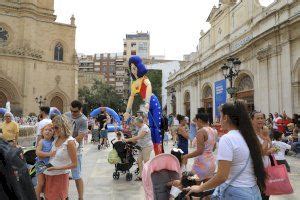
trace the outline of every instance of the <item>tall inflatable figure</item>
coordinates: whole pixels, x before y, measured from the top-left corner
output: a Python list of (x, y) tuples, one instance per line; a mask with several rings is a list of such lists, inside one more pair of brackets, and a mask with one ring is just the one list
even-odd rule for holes
[(126, 112), (124, 115), (125, 122), (130, 116), (133, 102), (136, 94), (140, 94), (140, 95), (145, 103), (145, 108), (148, 113), (148, 117), (152, 140), (154, 147), (155, 155), (162, 153), (162, 145), (161, 124), (162, 110), (158, 98), (152, 92), (152, 88), (151, 83), (146, 75), (148, 71), (143, 63), (141, 58), (137, 56), (132, 56), (129, 60), (129, 69), (132, 77), (131, 94), (128, 101)]

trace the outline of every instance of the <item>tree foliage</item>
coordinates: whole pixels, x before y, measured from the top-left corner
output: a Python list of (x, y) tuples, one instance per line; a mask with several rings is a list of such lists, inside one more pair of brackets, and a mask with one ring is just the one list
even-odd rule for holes
[(109, 85), (98, 80), (94, 80), (94, 83), (91, 88), (89, 88), (85, 86), (84, 87), (79, 89), (79, 98), (84, 100), (84, 105), (83, 110), (85, 114), (89, 114), (92, 110), (98, 107), (99, 107), (100, 102), (104, 107), (109, 107), (113, 109), (117, 112), (120, 111), (124, 112), (126, 108), (126, 106), (123, 101), (122, 97), (116, 93), (115, 88)]

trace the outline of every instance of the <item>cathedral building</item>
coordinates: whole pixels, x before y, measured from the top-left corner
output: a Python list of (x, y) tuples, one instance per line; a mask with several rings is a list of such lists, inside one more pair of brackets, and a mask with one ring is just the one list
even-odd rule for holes
[[(58, 23), (54, 14), (54, 0), (0, 0), (0, 107), (4, 107), (8, 100), (11, 104), (11, 109), (13, 113), (18, 115), (22, 114), (26, 115), (30, 113), (38, 113), (39, 105), (46, 105), (56, 107), (63, 112), (67, 111), (71, 101), (77, 98), (78, 88), (77, 84), (78, 63), (75, 48), (75, 37), (76, 29), (74, 16), (71, 17), (69, 24)], [(36, 102), (36, 97), (41, 98), (40, 104)]]

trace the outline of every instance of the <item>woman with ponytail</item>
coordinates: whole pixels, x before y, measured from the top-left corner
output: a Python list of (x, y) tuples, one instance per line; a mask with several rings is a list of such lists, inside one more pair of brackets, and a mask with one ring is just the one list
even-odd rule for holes
[(258, 139), (255, 133), (245, 106), (244, 103), (237, 101), (238, 102), (224, 104), (221, 108), (221, 128), (228, 131), (228, 133), (222, 136), (219, 142), (217, 159), (218, 161), (218, 170), (215, 176), (205, 183), (199, 186), (193, 186), (186, 190), (189, 190), (188, 195), (192, 193), (197, 193), (213, 189), (217, 187), (216, 191), (219, 191), (218, 196), (221, 200), (261, 200), (260, 190), (265, 190), (265, 184), (266, 174), (262, 159), (262, 150)]

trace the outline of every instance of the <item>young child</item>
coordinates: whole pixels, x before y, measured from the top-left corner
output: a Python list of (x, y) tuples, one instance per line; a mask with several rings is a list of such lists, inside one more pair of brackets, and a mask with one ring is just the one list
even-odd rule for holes
[(45, 179), (43, 172), (46, 168), (46, 165), (49, 164), (49, 158), (55, 156), (55, 152), (50, 152), (52, 147), (53, 137), (53, 125), (50, 123), (44, 126), (41, 130), (42, 134), (42, 138), (39, 142), (36, 149), (37, 160), (36, 165), (36, 172), (38, 181), (36, 189), (36, 195), (38, 200), (41, 200), (40, 196), (43, 190)]
[(274, 156), (278, 164), (283, 164), (285, 165), (288, 172), (290, 172), (290, 167), (285, 158), (285, 154), (286, 150), (290, 150), (291, 148), (291, 146), (281, 141), (282, 139), (283, 133), (276, 130), (273, 131), (273, 135), (274, 141), (272, 143), (273, 147), (276, 149), (276, 153), (275, 151)]

